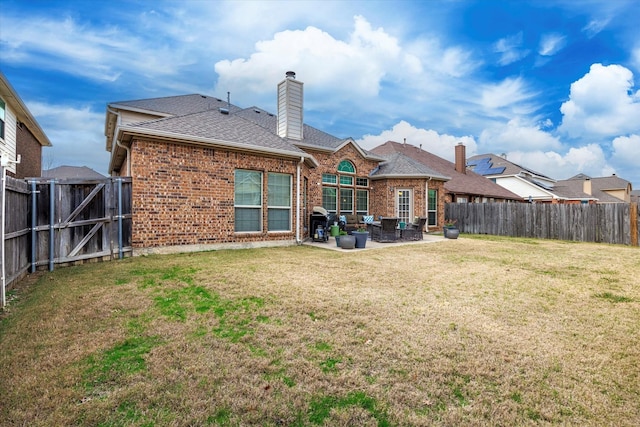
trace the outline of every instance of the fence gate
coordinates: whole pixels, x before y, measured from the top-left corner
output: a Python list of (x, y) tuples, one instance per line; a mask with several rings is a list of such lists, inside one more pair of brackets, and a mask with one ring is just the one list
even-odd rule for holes
[(40, 268), (54, 269), (54, 264), (71, 264), (93, 259), (106, 260), (123, 257), (131, 252), (131, 178), (109, 178), (101, 180), (53, 180), (45, 178), (18, 180), (7, 177), (7, 185), (2, 188), (6, 203), (2, 220), (5, 226), (1, 238), (3, 246), (2, 267), (2, 305), (5, 304), (4, 291), (6, 286), (19, 279), (28, 271), (34, 272)]

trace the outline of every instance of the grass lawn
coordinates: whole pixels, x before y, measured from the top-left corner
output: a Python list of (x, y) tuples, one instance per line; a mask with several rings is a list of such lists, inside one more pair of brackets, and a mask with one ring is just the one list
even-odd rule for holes
[(640, 249), (620, 246), (462, 235), (460, 239), (420, 245), (394, 246), (378, 250), (334, 252), (306, 246), (129, 258), (121, 261), (70, 267), (28, 278), (19, 286), (0, 321), (0, 425), (41, 426), (201, 426), (317, 426), (543, 425), (640, 426)]

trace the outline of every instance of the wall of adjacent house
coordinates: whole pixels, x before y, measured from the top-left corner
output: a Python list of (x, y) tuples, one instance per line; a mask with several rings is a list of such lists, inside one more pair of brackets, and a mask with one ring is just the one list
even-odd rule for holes
[[(260, 242), (271, 241), (295, 240), (295, 215), (292, 211), (292, 230), (288, 232), (268, 232), (266, 221), (267, 206), (263, 205), (263, 232), (239, 233), (234, 232), (234, 171), (238, 168), (263, 171), (266, 192), (266, 173), (271, 172), (292, 174), (292, 194), (296, 194), (296, 171), (299, 159), (286, 160), (277, 158), (269, 158), (245, 153), (147, 140), (135, 140), (131, 147), (133, 184), (132, 197), (133, 231), (132, 242), (133, 248), (145, 248), (165, 246)], [(296, 209), (294, 196), (292, 209)]]
[(42, 147), (37, 140), (29, 130), (26, 125), (23, 124), (16, 127), (17, 154), (21, 155), (21, 162), (16, 165), (16, 178), (39, 177), (41, 176), (42, 163)]
[[(5, 98), (5, 134), (3, 139), (0, 139), (0, 155), (9, 159), (10, 160), (16, 160), (16, 116), (13, 110)], [(7, 171), (7, 175), (15, 177), (16, 173), (16, 166), (14, 163), (10, 163), (6, 169)]]
[(630, 190), (626, 189), (620, 189), (618, 190), (602, 190), (605, 192), (610, 195), (619, 199), (624, 202), (629, 203), (631, 199), (630, 198)]

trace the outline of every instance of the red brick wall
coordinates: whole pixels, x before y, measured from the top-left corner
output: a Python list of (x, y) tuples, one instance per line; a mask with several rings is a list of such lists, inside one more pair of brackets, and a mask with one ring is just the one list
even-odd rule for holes
[[(373, 185), (373, 181), (370, 180), (368, 176), (372, 170), (378, 166), (378, 162), (365, 159), (355, 147), (351, 144), (347, 145), (335, 153), (317, 152), (309, 151), (319, 163), (319, 167), (314, 169), (309, 169), (309, 206), (310, 210), (314, 206), (322, 206), (322, 173), (329, 173), (336, 174), (338, 166), (342, 160), (348, 160), (352, 162), (356, 169), (355, 177), (368, 178), (370, 187)], [(372, 202), (373, 192), (370, 188), (370, 213)]]
[(292, 211), (292, 232), (267, 232), (267, 205), (263, 206), (263, 231), (254, 233), (235, 233), (234, 228), (234, 171), (238, 168), (263, 171), (263, 191), (266, 192), (267, 172), (290, 173), (292, 178), (293, 206), (295, 210), (296, 178), (296, 168), (299, 160), (285, 160), (223, 150), (144, 140), (135, 140), (131, 147), (133, 184), (132, 197), (133, 230), (132, 243), (135, 248), (196, 244), (235, 243), (277, 240), (295, 240), (295, 213)]
[[(132, 244), (136, 248), (145, 248), (182, 245), (213, 244), (292, 240), (296, 239), (296, 214), (292, 211), (292, 228), (290, 232), (268, 232), (266, 196), (263, 208), (263, 232), (235, 233), (234, 228), (234, 173), (237, 168), (263, 172), (263, 195), (267, 187), (267, 174), (271, 172), (291, 174), (292, 183), (292, 209), (296, 209), (296, 171), (299, 159), (268, 158), (251, 154), (149, 140), (134, 140), (131, 149), (132, 168), (133, 228)], [(301, 185), (304, 185), (304, 176), (308, 178), (306, 210), (303, 200), (300, 206), (301, 224), (307, 223), (313, 206), (322, 206), (322, 173), (336, 173), (339, 163), (344, 159), (352, 161), (356, 168), (356, 176), (368, 178), (371, 171), (378, 166), (378, 162), (364, 159), (350, 143), (335, 153), (313, 152), (313, 157), (321, 164), (318, 168), (301, 167)], [(427, 180), (415, 179), (394, 179), (388, 180), (369, 181), (369, 213), (376, 216), (395, 216), (395, 192), (397, 188), (413, 189), (414, 199), (414, 216), (424, 216), (426, 211), (425, 186)], [(427, 185), (439, 191), (441, 212), (444, 206), (444, 191), (442, 182), (432, 181)], [(308, 237), (305, 232), (301, 237)]]
[(41, 159), (42, 147), (25, 125), (18, 125), (16, 128), (16, 154), (21, 155), (21, 163), (17, 164), (15, 177), (19, 179), (30, 177), (41, 177), (41, 171), (42, 161)]

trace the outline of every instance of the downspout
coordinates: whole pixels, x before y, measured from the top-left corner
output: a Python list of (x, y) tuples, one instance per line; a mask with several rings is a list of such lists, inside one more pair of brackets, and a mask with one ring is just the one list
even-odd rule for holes
[(119, 141), (117, 137), (120, 125), (121, 125), (121, 116), (118, 112), (107, 107), (107, 111), (117, 116), (116, 122), (116, 126), (114, 130), (114, 141), (117, 146), (124, 149), (127, 154), (126, 157), (125, 176), (131, 176), (130, 157), (131, 156), (130, 149), (124, 145)]
[(296, 180), (297, 178), (296, 189), (297, 187), (296, 202), (296, 244), (300, 245), (302, 243), (300, 233), (300, 208), (301, 190), (300, 186), (301, 176), (301, 166), (304, 161), (304, 157), (302, 155), (300, 161), (297, 165)]

